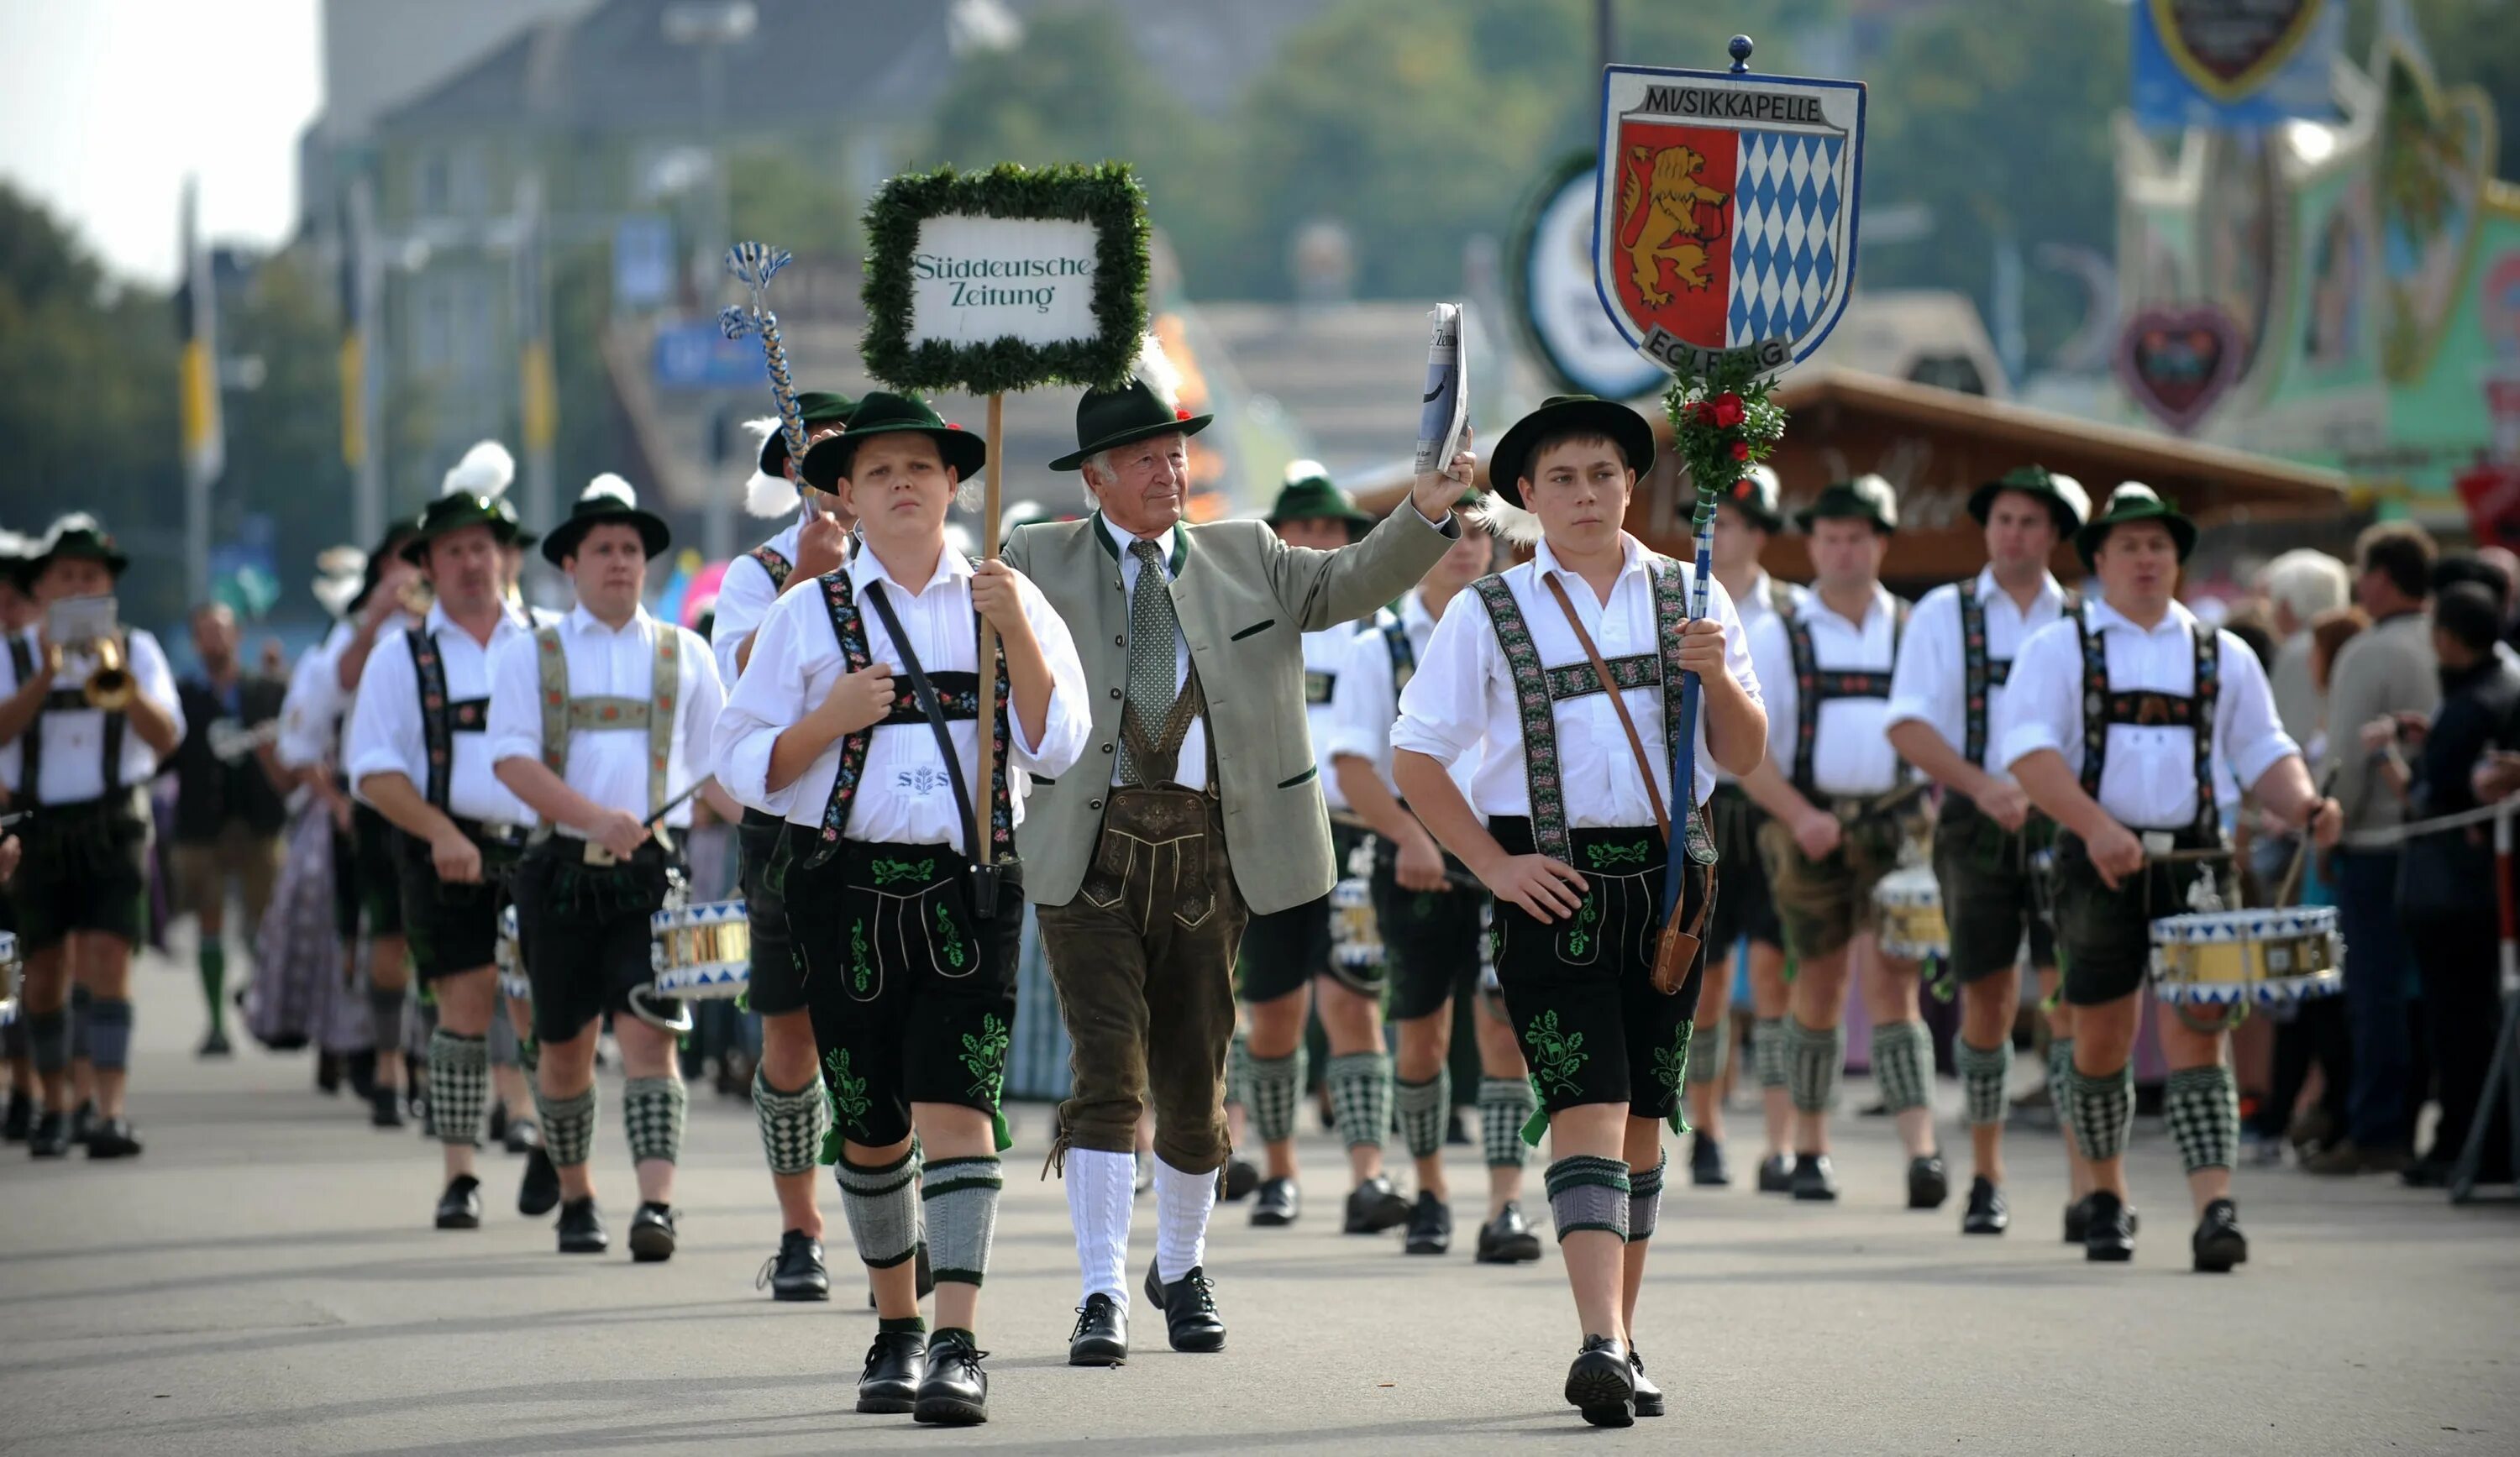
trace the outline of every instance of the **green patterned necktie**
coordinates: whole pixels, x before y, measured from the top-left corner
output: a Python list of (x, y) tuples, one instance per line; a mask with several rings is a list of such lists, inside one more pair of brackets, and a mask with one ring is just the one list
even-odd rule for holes
[[(1127, 701), (1150, 741), (1160, 733), (1179, 696), (1176, 648), (1178, 623), (1162, 554), (1157, 543), (1142, 540), (1132, 542), (1129, 550), (1141, 567), (1132, 597)], [(1140, 784), (1144, 773), (1162, 772), (1158, 767), (1134, 765), (1123, 741), (1121, 752), (1121, 784)]]

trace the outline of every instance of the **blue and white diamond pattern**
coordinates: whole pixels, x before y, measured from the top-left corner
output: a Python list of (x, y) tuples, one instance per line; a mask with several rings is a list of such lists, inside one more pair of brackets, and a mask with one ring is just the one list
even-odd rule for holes
[(1797, 342), (1828, 314), (1844, 250), (1845, 197), (1840, 176), (1846, 143), (1844, 135), (1744, 131), (1739, 132), (1729, 309), (1725, 344), (1733, 348), (1776, 338)]

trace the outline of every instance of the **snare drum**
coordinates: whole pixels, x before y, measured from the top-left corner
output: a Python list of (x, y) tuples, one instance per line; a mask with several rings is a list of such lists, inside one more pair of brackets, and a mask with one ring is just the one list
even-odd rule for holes
[(530, 1001), (533, 993), (521, 957), (518, 908), (513, 903), (503, 906), (496, 949), (496, 965), (500, 990), (504, 997)]
[(2154, 993), (2165, 1002), (2194, 1005), (2283, 1004), (2341, 993), (2344, 950), (2334, 906), (2296, 907), (2197, 912), (2157, 919), (2151, 924)]
[(1369, 882), (1353, 874), (1336, 882), (1330, 896), (1331, 952), (1335, 965), (1352, 973), (1368, 972), (1381, 964), (1385, 952), (1372, 903)]
[(1950, 947), (1939, 885), (1929, 864), (1910, 864), (1886, 874), (1875, 888), (1874, 899), (1880, 911), (1879, 948), (1884, 955), (1907, 961), (1948, 957)]
[(654, 970), (654, 993), (660, 997), (679, 999), (735, 998), (748, 990), (750, 949), (746, 902), (736, 899), (661, 909), (652, 915), (652, 964)]

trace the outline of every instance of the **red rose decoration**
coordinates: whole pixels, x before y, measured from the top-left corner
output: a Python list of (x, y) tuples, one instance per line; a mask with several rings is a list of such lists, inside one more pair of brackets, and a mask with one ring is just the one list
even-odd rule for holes
[(1745, 462), (1749, 459), (1751, 451), (1749, 443), (1745, 441), (1732, 443), (1732, 459)]
[(1715, 401), (1710, 412), (1714, 423), (1719, 427), (1729, 429), (1741, 423), (1744, 413), (1742, 402), (1737, 394), (1726, 393)]
[(1191, 412), (1185, 408), (1177, 408), (1175, 412), (1176, 419), (1179, 420), (1189, 420), (1192, 417)]

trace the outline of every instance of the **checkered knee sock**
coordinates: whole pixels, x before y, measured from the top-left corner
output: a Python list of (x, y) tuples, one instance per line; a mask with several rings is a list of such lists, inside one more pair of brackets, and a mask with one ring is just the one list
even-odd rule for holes
[(2074, 1069), (2072, 1038), (2051, 1038), (2047, 1056), (2046, 1084), (2050, 1102), (2070, 1150), (2079, 1150), (2068, 1109)]
[(1846, 1037), (1843, 1027), (1817, 1030), (1803, 1026), (1798, 1019), (1786, 1018), (1788, 1083), (1794, 1108), (1801, 1113), (1822, 1113), (1830, 1110), (1835, 1103), (1844, 1069)]
[(1629, 1236), (1633, 1188), (1629, 1166), (1623, 1160), (1578, 1155), (1555, 1160), (1546, 1171), (1545, 1181), (1556, 1234), (1561, 1243), (1572, 1233), (1590, 1230), (1610, 1233), (1625, 1241)]
[(843, 1149), (834, 1170), (845, 1213), (859, 1256), (870, 1268), (889, 1268), (913, 1258), (920, 1235), (920, 1202), (921, 1154), (915, 1145), (891, 1164), (870, 1168), (851, 1163)]
[(1373, 1052), (1332, 1056), (1325, 1076), (1338, 1131), (1348, 1147), (1382, 1147), (1391, 1120), (1393, 1097), (1391, 1060), (1387, 1053)]
[(489, 1076), (486, 1038), (456, 1034), (441, 1026), (430, 1035), (428, 1061), (428, 1092), (430, 1121), (440, 1142), (477, 1147), (489, 1094)]
[(599, 1107), (596, 1089), (592, 1084), (577, 1095), (558, 1099), (544, 1093), (537, 1082), (534, 1097), (541, 1120), (546, 1154), (557, 1169), (581, 1167), (589, 1161), (599, 1119)]
[(655, 1159), (671, 1165), (677, 1162), (687, 1115), (688, 1095), (686, 1086), (678, 1077), (631, 1078), (624, 1082), (622, 1099), (626, 1137), (635, 1164)]
[(2005, 1094), (2013, 1060), (2013, 1048), (2008, 1038), (1992, 1048), (1978, 1048), (1956, 1038), (1954, 1050), (1956, 1068), (1964, 1088), (1964, 1122), (1972, 1127), (2002, 1125), (2005, 1114)]
[(1482, 1078), (1479, 1085), (1478, 1102), (1485, 1163), (1491, 1168), (1524, 1168), (1529, 1156), (1529, 1148), (1520, 1132), (1539, 1104), (1528, 1079)]
[(1631, 1244), (1651, 1239), (1656, 1227), (1668, 1158), (1666, 1151), (1658, 1155), (1656, 1165), (1649, 1170), (1631, 1173), (1627, 1238)]
[(1931, 1037), (1920, 1021), (1906, 1021), (1873, 1026), (1870, 1038), (1872, 1069), (1887, 1108), (1892, 1114), (1930, 1105)]
[(1002, 1183), (1001, 1162), (995, 1155), (937, 1160), (925, 1166), (920, 1189), (934, 1280), (939, 1283), (956, 1282), (976, 1286), (982, 1285), (989, 1260)]
[(1299, 1044), (1296, 1050), (1283, 1058), (1250, 1057), (1247, 1063), (1250, 1100), (1247, 1106), (1254, 1131), (1263, 1143), (1278, 1143), (1292, 1136), (1306, 1070), (1306, 1052)]
[(2072, 1069), (2068, 1110), (2077, 1145), (2086, 1157), (2097, 1163), (2121, 1156), (2132, 1130), (2135, 1102), (2133, 1070), (2131, 1063), (2113, 1073), (2091, 1075)]
[(1762, 1088), (1781, 1088), (1789, 1086), (1791, 1039), (1785, 1018), (1760, 1018), (1755, 1021), (1752, 1037), (1752, 1046), (1755, 1078)]
[(1721, 1026), (1696, 1028), (1695, 1032), (1708, 1035), (1695, 1040), (1686, 1074), (1688, 1082), (1694, 1084), (1711, 1084), (1719, 1082), (1729, 1060), (1734, 1030), (1728, 1018)]
[(1421, 1083), (1399, 1080), (1394, 1082), (1395, 1100), (1404, 1140), (1412, 1157), (1422, 1159), (1437, 1155), (1443, 1144), (1452, 1094), (1452, 1082), (1449, 1069), (1439, 1068), (1434, 1078)]
[(2229, 1169), (2240, 1128), (2235, 1076), (2229, 1066), (2218, 1065), (2170, 1072), (2166, 1084), (2164, 1106), (2166, 1122), (2181, 1150), (2186, 1172), (2191, 1174), (2206, 1168)]
[(823, 1142), (826, 1102), (819, 1080), (791, 1093), (776, 1089), (757, 1067), (750, 1090), (761, 1141), (770, 1170), (776, 1176), (811, 1172)]

